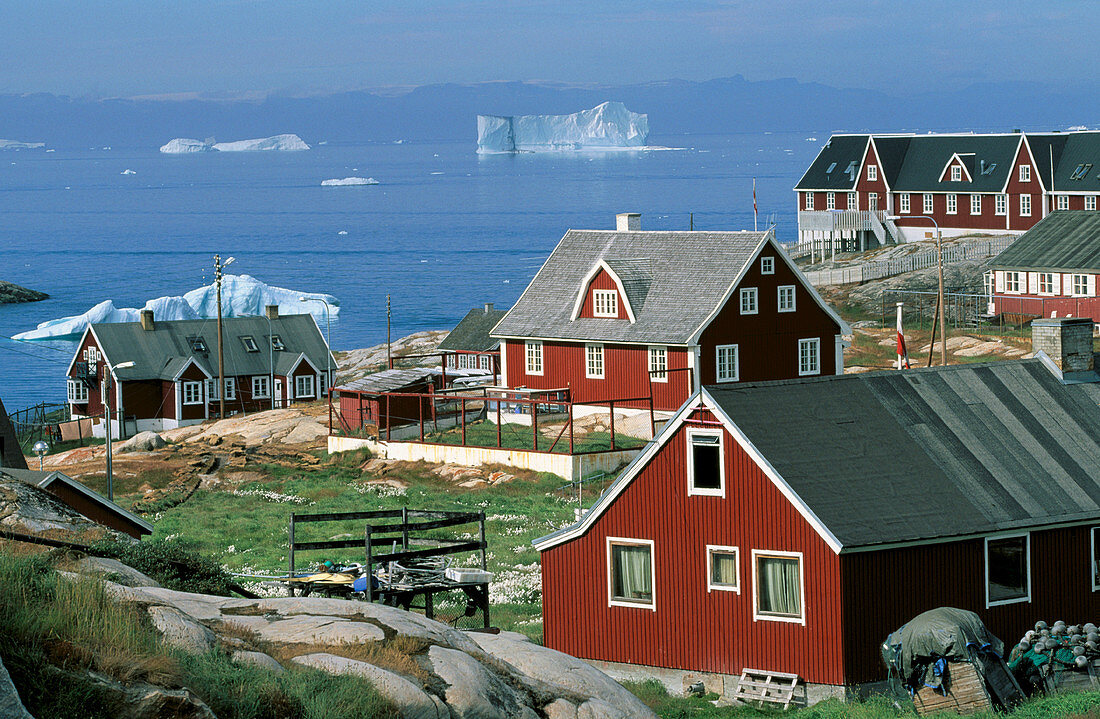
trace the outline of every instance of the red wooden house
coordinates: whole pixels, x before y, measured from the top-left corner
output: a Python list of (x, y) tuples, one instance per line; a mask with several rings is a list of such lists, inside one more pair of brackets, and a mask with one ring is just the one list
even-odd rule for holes
[(934, 225), (919, 215), (933, 218), (945, 236), (982, 232), (1021, 233), (1055, 210), (1096, 210), (1100, 189), (1100, 132), (1016, 133), (993, 134), (877, 135), (835, 135), (827, 142), (795, 188), (799, 213), (799, 244), (812, 244), (815, 249), (864, 249), (870, 245), (934, 237)]
[(613, 674), (647, 671), (679, 687), (702, 680), (731, 696), (743, 669), (798, 674), (807, 684), (810, 701), (886, 677), (878, 647), (888, 634), (922, 611), (947, 605), (976, 611), (995, 634), (1011, 643), (1039, 619), (1095, 617), (1100, 610), (1100, 483), (1094, 469), (1100, 461), (1100, 419), (1097, 384), (1068, 385), (1040, 359), (704, 388), (684, 405), (581, 520), (533, 543), (541, 552), (545, 644), (596, 663)]
[(500, 340), (503, 384), (509, 388), (569, 389), (576, 403), (653, 397), (656, 410), (674, 411), (699, 385), (843, 373), (842, 336), (851, 330), (825, 302), (775, 242), (773, 232), (639, 231), (637, 215), (618, 215), (616, 231), (568, 231), (516, 303), (491, 333)]
[[(67, 372), (68, 399), (73, 419), (104, 416), (103, 392), (105, 380), (109, 375), (112, 435), (119, 438), (144, 430), (158, 431), (205, 421), (219, 412), (223, 390), (226, 414), (283, 407), (293, 402), (317, 400), (324, 396), (337, 365), (314, 319), (309, 314), (279, 316), (277, 307), (270, 306), (265, 317), (240, 317), (223, 319), (224, 388), (219, 387), (217, 322), (213, 320), (186, 320), (156, 321), (151, 310), (143, 310), (141, 322), (91, 324), (83, 335)], [(95, 436), (104, 436), (104, 425), (92, 425)], [(114, 366), (133, 361), (133, 366), (119, 369)]]
[(1100, 300), (1097, 296), (1097, 277), (1100, 273), (1100, 212), (1072, 211), (1056, 211), (1042, 220), (991, 261), (991, 281), (986, 281), (992, 291), (989, 313), (1022, 320), (1038, 317), (1100, 317)]

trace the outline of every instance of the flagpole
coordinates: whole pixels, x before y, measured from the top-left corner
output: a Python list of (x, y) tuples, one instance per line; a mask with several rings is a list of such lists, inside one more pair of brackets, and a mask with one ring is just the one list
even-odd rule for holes
[(754, 221), (754, 232), (758, 231), (757, 210), (756, 185), (756, 179), (754, 176), (753, 181), (753, 199)]
[(903, 307), (903, 302), (896, 303), (897, 313), (897, 370), (909, 369), (910, 365), (902, 327)]

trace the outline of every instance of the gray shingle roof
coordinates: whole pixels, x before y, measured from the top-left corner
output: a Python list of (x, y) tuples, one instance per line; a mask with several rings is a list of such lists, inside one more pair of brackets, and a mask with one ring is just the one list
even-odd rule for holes
[(991, 261), (991, 267), (1001, 269), (1044, 270), (1069, 272), (1085, 270), (1100, 271), (1100, 213), (1093, 211), (1055, 211), (1040, 221)]
[(499, 341), (491, 337), (490, 333), (496, 325), (506, 314), (506, 310), (487, 309), (483, 307), (477, 307), (470, 310), (467, 314), (439, 345), (437, 349), (443, 351), (457, 351), (478, 352), (495, 350), (499, 345)]
[(435, 374), (431, 368), (395, 368), (385, 370), (360, 378), (351, 381), (336, 387), (334, 391), (360, 392), (366, 394), (373, 394), (398, 391), (416, 385), (421, 384), (426, 380), (431, 380)]
[(897, 371), (706, 388), (718, 404), (845, 548), (984, 533), (1100, 517), (1100, 414), (1094, 399), (1077, 385), (1063, 385), (1037, 359), (903, 371)]
[[(101, 343), (101, 348), (113, 365), (133, 360), (135, 367), (115, 371), (120, 380), (172, 379), (191, 358), (211, 376), (217, 376), (217, 320), (156, 320), (152, 331), (142, 330), (140, 322), (92, 324), (92, 331)], [(265, 375), (269, 373), (268, 320), (264, 317), (240, 317), (223, 319), (223, 349), (225, 374), (234, 376)], [(287, 360), (303, 353), (322, 371), (326, 366), (326, 347), (324, 338), (310, 314), (284, 315), (270, 321), (270, 334), (279, 336), (286, 350), (273, 352), (277, 374), (283, 374)], [(194, 351), (189, 341), (190, 337), (201, 337), (207, 352)], [(242, 340), (244, 336), (253, 337), (259, 351), (248, 353)], [(330, 366), (336, 369), (336, 361), (332, 357)]]
[[(767, 237), (767, 232), (617, 231), (569, 230), (513, 307), (491, 333), (495, 337), (527, 337), (635, 343), (688, 344), (694, 334), (722, 304), (733, 283)], [(602, 259), (620, 276), (637, 321), (594, 318), (570, 318), (583, 281)]]

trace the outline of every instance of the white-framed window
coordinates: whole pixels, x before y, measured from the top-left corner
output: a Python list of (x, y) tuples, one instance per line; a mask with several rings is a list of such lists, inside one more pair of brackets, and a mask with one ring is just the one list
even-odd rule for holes
[(910, 213), (910, 193), (901, 193), (899, 196), (899, 213), (906, 214)]
[(88, 402), (88, 387), (81, 379), (67, 379), (67, 395), (69, 403), (80, 404), (84, 404)]
[(828, 192), (826, 196), (827, 210), (835, 210), (835, 192)]
[(877, 181), (877, 166), (872, 164), (867, 165), (867, 181)]
[(724, 496), (724, 462), (723, 429), (690, 429), (686, 432), (688, 495)]
[(933, 195), (930, 193), (924, 193), (922, 199), (923, 214), (930, 215), (933, 213), (934, 209)]
[(1084, 196), (1084, 209), (1088, 211), (1095, 211), (1097, 208), (1097, 196)]
[(1069, 210), (1069, 197), (1066, 195), (1058, 195), (1056, 199), (1056, 210)]
[(300, 375), (295, 377), (295, 398), (315, 397), (315, 379), (313, 375)]
[(650, 540), (629, 538), (607, 537), (607, 549), (609, 606), (616, 606), (656, 610), (655, 583), (654, 541)]
[(586, 378), (595, 379), (604, 379), (605, 375), (604, 364), (604, 346), (601, 344), (585, 344), (585, 350), (586, 364), (585, 368)]
[(190, 405), (201, 404), (203, 401), (203, 383), (198, 381), (183, 381), (182, 385), (183, 405)]
[(995, 197), (995, 215), (1007, 215), (1007, 195), (1003, 194), (997, 194)]
[(618, 317), (618, 298), (617, 291), (613, 290), (593, 290), (593, 314), (597, 317)]
[(1089, 292), (1088, 283), (1089, 276), (1084, 274), (1074, 274), (1072, 277), (1072, 291), (1074, 296), (1088, 296)]
[(814, 210), (814, 192), (806, 192), (805, 195), (805, 210)]
[(868, 192), (868, 207), (869, 211), (877, 211), (878, 207), (878, 193), (874, 192)]
[(1005, 271), (1005, 276), (1004, 285), (1006, 293), (1021, 293), (1021, 283), (1020, 279), (1021, 273), (1018, 271)]
[(224, 396), (226, 400), (234, 400), (236, 397), (236, 379), (232, 377), (224, 378)]
[(707, 591), (730, 591), (740, 594), (740, 580), (739, 553), (738, 547), (732, 546), (706, 545), (706, 552)]
[(758, 313), (758, 288), (742, 288), (739, 295), (740, 301), (740, 314), (745, 315), (752, 315)]
[(253, 336), (249, 335), (239, 336), (245, 351), (250, 353), (259, 352), (259, 348)]
[(982, 196), (979, 194), (970, 194), (970, 215), (982, 215)]
[(1020, 216), (1031, 216), (1031, 196), (1027, 194), (1022, 194), (1020, 197)]
[(668, 377), (667, 352), (667, 348), (662, 346), (650, 346), (648, 349), (648, 368), (651, 382), (667, 382)]
[(252, 395), (253, 399), (270, 398), (270, 385), (268, 376), (254, 376), (252, 379)]
[(804, 587), (802, 567), (803, 554), (798, 552), (759, 550), (752, 549), (752, 564), (754, 603), (754, 620), (770, 620), (805, 624), (804, 599)]
[(540, 341), (525, 341), (526, 373), (532, 375), (542, 375), (544, 366), (543, 359), (543, 343)]
[(738, 345), (734, 344), (716, 346), (716, 382), (735, 382), (739, 380), (739, 354)]
[(946, 214), (957, 214), (957, 195), (952, 193), (946, 194)]
[(208, 379), (206, 381), (207, 401), (215, 401), (220, 399), (220, 395), (218, 392), (218, 379)]
[(1030, 567), (1030, 535), (1026, 533), (1017, 535), (997, 537), (987, 537), (985, 541), (986, 587), (986, 607), (1019, 602), (1029, 602), (1031, 590)]
[(962, 180), (962, 168), (956, 164), (951, 167), (951, 181), (957, 182)]
[(798, 343), (799, 359), (799, 376), (815, 375), (820, 374), (820, 338), (800, 339)]
[(778, 286), (778, 312), (793, 312), (796, 310), (795, 297), (795, 285)]
[(858, 196), (858, 192), (849, 192), (847, 200), (847, 210), (859, 210)]
[(774, 274), (775, 270), (774, 257), (769, 256), (767, 257), (761, 257), (761, 274), (767, 275)]
[(1038, 294), (1053, 294), (1054, 286), (1053, 273), (1038, 273)]
[(1093, 527), (1090, 531), (1090, 549), (1091, 585), (1093, 591), (1100, 590), (1100, 550), (1100, 527)]
[(1019, 165), (1018, 177), (1020, 182), (1030, 182), (1031, 178), (1030, 165), (1024, 164)]

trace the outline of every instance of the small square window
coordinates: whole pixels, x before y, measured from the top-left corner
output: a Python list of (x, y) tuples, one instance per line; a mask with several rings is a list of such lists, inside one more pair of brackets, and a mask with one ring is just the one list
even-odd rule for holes
[(1030, 601), (1029, 542), (1029, 535), (1024, 535), (986, 539), (986, 589), (987, 607), (1002, 604)]
[(593, 290), (593, 314), (597, 317), (618, 317), (618, 311), (617, 292), (614, 290)]
[(707, 562), (708, 592), (715, 590), (740, 592), (739, 571), (739, 552), (737, 547), (707, 545), (706, 550)]
[(1093, 195), (1094, 196), (1084, 196), (1084, 209), (1088, 211), (1095, 211), (1097, 208), (1097, 197)]
[(758, 314), (758, 288), (742, 288), (740, 291), (740, 314), (745, 315)]
[(796, 310), (795, 299), (795, 285), (778, 286), (778, 312), (793, 312)]
[(252, 395), (253, 399), (264, 399), (271, 398), (269, 381), (269, 377), (265, 376), (256, 376), (252, 378)]
[(724, 496), (724, 472), (722, 432), (718, 430), (689, 430), (687, 434), (688, 450), (688, 495), (701, 495)]
[(803, 608), (803, 593), (804, 589), (801, 569), (802, 561), (802, 553), (790, 552), (753, 551), (754, 619), (805, 623)]
[(248, 335), (239, 337), (245, 350), (250, 353), (260, 351), (254, 337)]
[(1058, 195), (1056, 202), (1056, 210), (1069, 210), (1069, 197), (1066, 195)]
[(655, 572), (653, 557), (654, 543), (650, 540), (644, 540), (608, 537), (609, 602), (610, 606), (618, 606), (656, 609), (654, 592)]
[(1072, 277), (1073, 287), (1073, 295), (1078, 296), (1089, 296), (1088, 283), (1089, 276), (1084, 274), (1074, 274)]
[(1031, 178), (1031, 169), (1029, 165), (1019, 165), (1019, 182), (1030, 182)]
[(761, 274), (769, 275), (775, 273), (774, 257), (761, 257)]
[(271, 335), (271, 345), (273, 350), (278, 351), (285, 351), (285, 345), (281, 339), (279, 335)]
[(201, 336), (192, 336), (187, 338), (188, 344), (192, 352), (201, 353), (206, 353), (209, 351), (205, 341)]
[(877, 181), (877, 165), (867, 165), (867, 181)]
[(184, 381), (182, 384), (182, 404), (189, 405), (202, 404), (203, 401), (202, 392), (203, 383), (196, 381)]
[(310, 398), (315, 396), (314, 387), (314, 375), (303, 375), (295, 377), (295, 398)]

